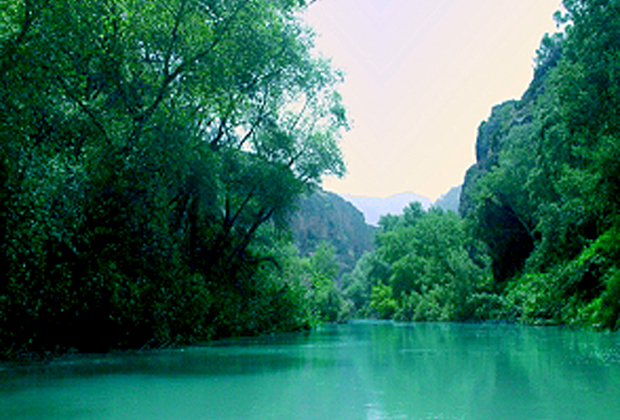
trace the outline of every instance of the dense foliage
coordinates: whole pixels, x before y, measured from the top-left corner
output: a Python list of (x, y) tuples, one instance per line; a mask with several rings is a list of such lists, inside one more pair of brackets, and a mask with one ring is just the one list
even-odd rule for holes
[(461, 220), (454, 214), (432, 210), (426, 214), (417, 206), (410, 206), (403, 216), (383, 217), (376, 242), (376, 250), (361, 259), (353, 272), (344, 278), (345, 294), (362, 314), (406, 320), (460, 320), (498, 318), (536, 324), (568, 324), (613, 329), (620, 328), (620, 97), (620, 0), (564, 0), (565, 11), (556, 15), (561, 32), (544, 37), (537, 53), (533, 82), (520, 100), (506, 102), (493, 108), (490, 118), (480, 125), (476, 146), (477, 162), (467, 173), (460, 201)]
[(340, 175), (345, 171), (336, 140), (347, 119), (335, 87), (341, 78), (326, 61), (311, 56), (312, 36), (296, 17), (306, 2), (299, 0), (90, 0), (75, 2), (56, 0), (11, 0), (3, 2), (0, 12), (0, 320), (0, 347), (6, 356), (28, 351), (104, 350), (116, 347), (156, 346), (191, 342), (217, 336), (305, 328), (315, 317), (297, 258), (280, 231), (299, 195), (318, 184), (325, 173)]
[(468, 236), (462, 219), (454, 212), (446, 212), (439, 208), (432, 208), (426, 213), (417, 201), (407, 207), (402, 216), (390, 215), (380, 218), (380, 229), (376, 238), (376, 249), (362, 257), (353, 272), (342, 277), (345, 296), (352, 300), (359, 315), (410, 321), (449, 321), (480, 320), (499, 317), (502, 307), (500, 298), (493, 293), (491, 273), (488, 260), (479, 243)]
[(620, 0), (564, 0), (565, 14), (557, 17), (563, 29), (561, 33), (545, 37), (537, 56), (535, 77), (529, 89), (520, 101), (507, 102), (495, 108), (489, 120), (481, 126), (477, 143), (477, 163), (468, 173), (461, 202), (461, 210), (476, 235), (485, 241), (493, 260), (493, 271), (497, 283), (503, 287), (513, 318), (523, 322), (572, 324), (613, 329), (620, 327), (620, 133)]
[[(352, 272), (339, 276), (367, 248), (367, 225), (338, 200), (324, 194), (299, 202), (301, 196), (317, 187), (324, 174), (342, 175), (344, 167), (337, 140), (347, 121), (336, 87), (341, 77), (327, 62), (311, 55), (312, 36), (297, 18), (305, 0), (89, 0), (81, 2), (8, 0), (0, 8), (0, 346), (4, 358), (27, 352), (87, 351), (172, 345), (225, 336), (307, 328), (318, 320), (339, 321), (352, 315), (409, 320), (475, 320), (500, 318), (539, 324), (559, 323), (617, 329), (620, 322), (620, 0), (564, 0), (565, 11), (557, 16), (562, 32), (544, 37), (537, 55), (533, 81), (521, 99), (495, 106), (489, 119), (480, 126), (476, 147), (477, 163), (468, 171), (460, 198), (460, 215), (437, 208), (425, 211), (415, 202), (400, 216), (383, 216), (373, 249), (361, 257)], [(301, 259), (285, 228), (298, 203), (304, 208), (331, 207), (321, 218), (323, 233), (305, 237)]]

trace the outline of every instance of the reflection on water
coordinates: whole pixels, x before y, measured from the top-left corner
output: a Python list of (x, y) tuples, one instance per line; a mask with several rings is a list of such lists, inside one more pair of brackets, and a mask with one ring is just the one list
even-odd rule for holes
[(207, 346), (165, 351), (124, 353), (99, 356), (72, 356), (46, 365), (0, 366), (0, 419), (168, 419), (267, 420), (314, 419), (421, 420), (434, 419), (517, 420), (545, 419), (578, 420), (620, 418), (620, 336), (551, 328), (534, 328), (501, 325), (354, 323), (350, 325), (328, 326), (309, 334), (226, 341)]

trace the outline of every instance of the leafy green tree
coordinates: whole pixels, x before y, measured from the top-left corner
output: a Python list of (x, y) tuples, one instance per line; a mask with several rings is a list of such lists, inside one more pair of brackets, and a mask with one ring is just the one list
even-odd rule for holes
[(381, 263), (378, 262), (376, 253), (372, 252), (366, 252), (357, 262), (353, 270), (349, 273), (342, 274), (342, 288), (345, 297), (353, 302), (353, 309), (358, 317), (366, 317), (371, 313), (369, 308), (372, 286), (378, 282), (374, 279), (372, 274), (377, 272), (377, 265)]
[(343, 294), (337, 284), (339, 269), (339, 264), (335, 257), (335, 251), (334, 247), (324, 241), (317, 248), (314, 254), (307, 259), (307, 271), (309, 287), (309, 298), (315, 307), (316, 311), (320, 318), (326, 321), (333, 322), (342, 321), (349, 317), (351, 309), (351, 303), (344, 298)]
[(393, 292), (391, 286), (382, 284), (378, 284), (372, 287), (370, 302), (370, 307), (377, 315), (381, 319), (390, 319), (396, 310), (397, 306), (397, 302), (393, 297)]
[(465, 228), (465, 223), (455, 212), (445, 212), (440, 208), (432, 208), (425, 213), (417, 202), (409, 206), (401, 216), (383, 217), (381, 224), (382, 230), (377, 234), (375, 251), (362, 259), (347, 281), (345, 293), (353, 298), (357, 308), (364, 308), (364, 298), (368, 303), (370, 312), (381, 318), (392, 318), (408, 321), (433, 321), (485, 319), (501, 316), (502, 302), (493, 292), (489, 270), (490, 262), (478, 241), (469, 236)]
[[(564, 14), (557, 19), (563, 26), (563, 33), (545, 36), (538, 51), (534, 80), (521, 100), (496, 109), (481, 129), (477, 144), (478, 161), (465, 185), (461, 208), (475, 234), (485, 241), (492, 257), (495, 277), (499, 282), (509, 281), (506, 297), (511, 303), (514, 316), (524, 322), (575, 324), (617, 328), (614, 300), (616, 263), (608, 256), (616, 254), (615, 233), (618, 223), (617, 159), (618, 155), (618, 88), (620, 80), (617, 76), (620, 2), (614, 1), (583, 0), (566, 0)], [(602, 301), (609, 307), (610, 311), (602, 310)], [(490, 132), (485, 128), (502, 127)]]
[[(4, 277), (0, 286), (0, 339), (9, 354), (25, 350), (105, 350), (109, 348), (167, 345), (246, 331), (240, 323), (253, 319), (243, 310), (258, 311), (249, 301), (268, 305), (267, 294), (281, 290), (273, 283), (259, 278), (276, 278), (266, 266), (273, 258), (264, 244), (275, 244), (273, 227), (282, 227), (299, 194), (318, 185), (325, 174), (343, 175), (344, 166), (338, 146), (339, 132), (348, 125), (336, 87), (342, 78), (326, 61), (311, 55), (312, 36), (296, 16), (306, 2), (289, 0), (173, 1), (91, 0), (81, 2), (10, 0), (0, 12), (0, 138), (0, 235)], [(282, 318), (257, 325), (247, 331), (295, 327)], [(300, 304), (299, 300), (285, 298), (280, 304)]]

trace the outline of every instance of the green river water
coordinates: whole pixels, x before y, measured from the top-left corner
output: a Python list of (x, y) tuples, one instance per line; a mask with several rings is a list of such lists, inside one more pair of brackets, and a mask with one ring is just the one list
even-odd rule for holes
[(507, 325), (445, 324), (401, 324), (360, 322), (346, 325), (329, 325), (311, 333), (225, 341), (206, 346), (173, 350), (65, 357), (50, 363), (14, 366), (0, 365), (0, 419), (99, 419), (322, 420), (436, 419), (499, 420), (595, 420), (620, 420), (620, 335), (553, 328), (537, 328)]

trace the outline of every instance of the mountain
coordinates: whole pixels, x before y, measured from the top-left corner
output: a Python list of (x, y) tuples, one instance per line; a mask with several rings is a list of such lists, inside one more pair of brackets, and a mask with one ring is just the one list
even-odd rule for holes
[(366, 221), (370, 225), (376, 226), (381, 216), (387, 214), (401, 214), (404, 208), (410, 203), (416, 201), (421, 203), (423, 208), (426, 209), (430, 207), (432, 203), (430, 199), (411, 192), (406, 192), (387, 197), (368, 197), (345, 194), (340, 194), (344, 199), (351, 203), (363, 213)]
[(442, 209), (447, 211), (452, 210), (450, 211), (458, 212), (459, 208), (460, 198), (462, 189), (462, 185), (459, 185), (452, 188), (433, 203), (433, 206), (442, 208)]
[(374, 228), (366, 224), (362, 212), (349, 202), (334, 193), (321, 190), (301, 198), (298, 204), (298, 209), (291, 221), (291, 228), (295, 242), (302, 256), (307, 256), (312, 254), (320, 243), (325, 242), (329, 243), (335, 248), (335, 255), (341, 266), (341, 272), (349, 271), (353, 269), (357, 261), (364, 252), (371, 250), (373, 246)]

